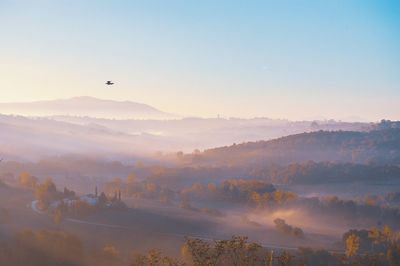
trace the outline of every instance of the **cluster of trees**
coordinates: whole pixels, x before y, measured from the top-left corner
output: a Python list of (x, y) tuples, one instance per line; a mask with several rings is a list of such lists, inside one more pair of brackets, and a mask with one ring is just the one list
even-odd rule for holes
[(257, 207), (258, 208), (263, 208), (274, 207), (292, 203), (293, 202), (297, 201), (298, 197), (296, 193), (288, 191), (278, 190), (277, 190), (273, 192), (266, 192), (264, 193), (252, 192), (249, 201), (252, 205)]
[[(43, 211), (47, 211), (53, 215), (53, 221), (57, 224), (61, 223), (65, 216), (81, 217), (95, 212), (105, 208), (121, 209), (125, 209), (126, 207), (125, 203), (121, 200), (121, 195), (115, 191), (113, 196), (109, 197), (103, 192), (99, 195), (90, 195), (82, 196), (89, 198), (85, 201), (82, 197), (78, 197), (74, 191), (65, 187), (63, 191), (59, 191), (54, 183), (51, 179), (47, 179), (43, 183), (39, 183), (35, 177), (24, 173), (19, 177), (20, 184), (33, 189), (35, 197), (37, 200), (37, 207)], [(87, 202), (88, 200), (94, 202), (95, 204)]]
[(121, 210), (125, 210), (127, 207), (125, 203), (121, 199), (121, 194), (116, 192), (115, 191), (114, 196), (109, 197), (103, 192), (99, 195), (87, 195), (83, 197), (88, 197), (95, 202), (94, 203), (90, 203), (86, 201), (79, 197), (75, 197), (75, 192), (64, 188), (64, 193), (63, 191), (64, 198), (57, 202), (56, 208), (53, 210), (51, 210), (53, 215), (53, 219), (56, 224), (59, 224), (65, 216), (82, 217), (104, 209), (109, 208)]
[(176, 193), (170, 189), (166, 188), (154, 183), (147, 180), (138, 180), (135, 174), (130, 174), (125, 181), (119, 178), (115, 178), (111, 182), (107, 182), (104, 187), (105, 193), (112, 193), (115, 191), (121, 191), (122, 195), (126, 197), (142, 198), (159, 200), (161, 202), (165, 203), (169, 203), (175, 199)]
[(312, 213), (318, 213), (320, 216), (340, 218), (341, 221), (351, 221), (352, 223), (369, 224), (379, 224), (384, 223), (392, 226), (398, 228), (400, 219), (400, 208), (388, 207), (376, 205), (371, 205), (364, 202), (359, 202), (355, 200), (351, 200), (341, 199), (336, 196), (329, 196), (322, 198), (300, 198), (290, 206), (295, 206), (300, 207)]
[(47, 179), (42, 183), (39, 182), (38, 178), (26, 172), (24, 172), (19, 175), (18, 180), (19, 185), (28, 188), (33, 189), (35, 197), (38, 200), (39, 206), (37, 206), (43, 210), (47, 210), (49, 206), (53, 201), (60, 200), (66, 198), (75, 196), (75, 192), (68, 190), (66, 187), (63, 192), (58, 191), (52, 179)]
[(214, 201), (216, 200), (232, 202), (240, 202), (245, 203), (249, 201), (253, 193), (272, 193), (276, 191), (275, 187), (272, 184), (257, 180), (231, 179), (224, 181), (217, 185), (214, 183), (210, 183), (207, 185), (205, 185), (198, 183), (193, 184), (191, 187), (180, 190), (180, 197), (184, 200), (199, 200)]
[(346, 221), (348, 222), (368, 225), (369, 224), (382, 224), (383, 222), (394, 227), (398, 228), (400, 219), (400, 209), (396, 207), (386, 206), (375, 204), (371, 204), (365, 201), (341, 199), (336, 196), (328, 196), (320, 198), (316, 197), (310, 198), (299, 197), (294, 192), (277, 190), (275, 192), (260, 194), (256, 192), (251, 193), (250, 204), (258, 208), (265, 209), (276, 210), (277, 208), (288, 209), (301, 209), (308, 213), (318, 213), (319, 217), (330, 217), (338, 219), (342, 222)]
[(260, 180), (230, 179), (226, 180), (219, 184), (211, 183), (205, 185), (200, 183), (196, 183), (186, 188), (176, 191), (170, 189), (148, 181), (147, 179), (140, 181), (136, 179), (134, 175), (129, 175), (126, 181), (116, 178), (105, 185), (105, 191), (109, 192), (117, 190), (121, 191), (122, 195), (129, 197), (156, 199), (166, 203), (171, 203), (172, 201), (180, 199), (183, 204), (189, 209), (188, 202), (192, 200), (211, 201), (218, 201), (246, 203), (252, 200), (253, 193), (257, 193), (261, 195), (274, 193), (276, 199), (283, 200), (283, 192), (278, 192), (272, 184)]
[(67, 216), (72, 217), (82, 217), (93, 213), (97, 211), (99, 208), (98, 206), (91, 205), (86, 202), (79, 199), (77, 199), (72, 201), (68, 204), (61, 200), (55, 209), (51, 210), (51, 212), (53, 216), (53, 220), (55, 224), (60, 224), (64, 218), (65, 217)]
[(400, 207), (400, 192), (391, 192), (386, 194), (380, 195), (368, 195), (360, 198), (358, 201), (372, 206), (378, 206), (376, 205), (383, 206), (387, 206), (387, 207), (391, 206), (396, 207)]
[(328, 161), (320, 162), (316, 161), (304, 161), (282, 165), (270, 162), (266, 163), (251, 163), (250, 165), (242, 166), (233, 164), (230, 166), (178, 167), (152, 167), (141, 169), (141, 174), (144, 174), (146, 182), (154, 183), (160, 186), (174, 190), (180, 190), (189, 185), (201, 182), (202, 184), (213, 183), (218, 183), (228, 179), (254, 179), (261, 180), (272, 183), (309, 185), (320, 184), (344, 184), (361, 182), (365, 183), (388, 182), (392, 183), (397, 182), (400, 175), (400, 165), (359, 164), (334, 161)]
[[(61, 223), (61, 222), (65, 216), (79, 216), (86, 215), (93, 212), (95, 209), (94, 207), (76, 197), (76, 193), (73, 191), (66, 188), (62, 191), (58, 191), (56, 186), (51, 179), (47, 179), (42, 183), (35, 182), (34, 189), (35, 198), (36, 198), (38, 202), (37, 207), (44, 211), (49, 211), (53, 216), (53, 221), (57, 224)], [(70, 204), (68, 204), (64, 201), (67, 199), (71, 199)], [(55, 208), (49, 208), (53, 205), (51, 204), (55, 205)], [(29, 180), (27, 177), (25, 180)]]
[[(369, 230), (365, 229), (353, 229), (343, 234), (342, 239), (344, 243), (355, 244), (350, 248), (354, 249), (354, 254), (361, 252), (361, 253), (368, 252), (383, 252), (389, 248), (393, 247), (400, 244), (400, 231), (396, 231), (386, 224), (382, 229), (377, 228), (375, 227)], [(347, 241), (351, 237), (353, 241)]]
[(394, 230), (388, 226), (384, 226), (383, 229), (373, 228), (369, 230), (361, 229), (363, 230), (351, 230), (345, 233), (342, 238), (346, 248), (346, 256), (349, 257), (350, 261), (359, 261), (363, 254), (367, 254), (369, 261), (375, 265), (399, 265), (400, 259), (400, 232)]
[[(217, 216), (221, 216), (224, 214), (218, 210), (210, 208), (198, 208), (194, 207), (189, 203), (192, 202), (210, 204), (214, 204), (218, 202), (233, 204), (249, 204), (254, 205), (261, 204), (261, 199), (268, 198), (280, 203), (288, 199), (293, 194), (289, 192), (277, 191), (273, 185), (264, 181), (239, 179), (228, 179), (217, 185), (214, 183), (210, 183), (206, 185), (198, 183), (196, 183), (189, 187), (182, 189), (179, 193), (182, 208), (204, 213), (210, 215)], [(260, 196), (258, 199), (256, 195)]]
[(70, 196), (70, 192), (67, 190), (65, 195), (64, 193), (57, 190), (56, 186), (51, 179), (47, 179), (42, 183), (35, 183), (34, 192), (36, 199), (38, 200), (39, 206), (42, 210), (47, 210), (49, 206), (53, 201), (60, 200), (62, 199)]
[(304, 233), (302, 229), (301, 228), (292, 226), (287, 224), (284, 219), (282, 219), (278, 218), (274, 220), (275, 228), (280, 232), (286, 235), (295, 236), (293, 237), (302, 238), (304, 237)]
[(359, 182), (389, 182), (398, 181), (398, 177), (400, 176), (400, 167), (391, 165), (377, 165), (371, 164), (367, 165), (347, 163), (321, 162), (308, 161), (304, 163), (295, 163), (284, 166), (271, 165), (267, 166), (254, 167), (248, 175), (275, 183), (296, 184), (300, 184), (304, 185), (315, 184), (350, 183)]
[[(142, 198), (155, 199), (167, 203), (172, 203), (180, 200), (180, 206), (183, 208), (216, 216), (223, 215), (220, 211), (208, 208), (198, 208), (193, 206), (193, 202), (201, 205), (218, 202), (234, 204), (245, 204), (259, 208), (268, 208), (272, 209), (281, 208), (300, 208), (313, 213), (318, 213), (327, 217), (340, 217), (344, 221), (360, 222), (365, 225), (375, 224), (384, 222), (393, 226), (400, 220), (400, 210), (394, 206), (394, 202), (398, 200), (400, 193), (392, 193), (388, 194), (381, 199), (382, 202), (393, 203), (389, 205), (379, 204), (379, 201), (368, 198), (361, 200), (346, 200), (333, 196), (321, 198), (316, 197), (312, 198), (299, 197), (296, 193), (282, 190), (277, 190), (271, 183), (254, 179), (229, 179), (219, 183), (215, 183), (211, 182), (207, 184), (197, 183), (185, 188), (175, 191), (160, 185), (153, 183), (148, 180), (138, 180), (135, 175), (131, 175), (124, 181), (118, 178), (107, 184), (105, 190), (109, 192), (120, 190), (124, 196)], [(322, 164), (316, 164), (310, 163), (311, 168), (317, 167)], [(295, 167), (295, 172), (302, 172), (299, 168)]]

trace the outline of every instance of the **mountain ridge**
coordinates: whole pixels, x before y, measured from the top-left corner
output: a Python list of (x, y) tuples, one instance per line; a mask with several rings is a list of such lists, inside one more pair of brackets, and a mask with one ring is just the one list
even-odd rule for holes
[(83, 116), (88, 116), (106, 118), (158, 119), (170, 119), (179, 117), (179, 116), (164, 112), (156, 108), (146, 104), (129, 101), (125, 101), (107, 100), (89, 96), (79, 96), (65, 99), (45, 100), (40, 101), (24, 102), (0, 103), (0, 113), (7, 114), (38, 116), (66, 115)]

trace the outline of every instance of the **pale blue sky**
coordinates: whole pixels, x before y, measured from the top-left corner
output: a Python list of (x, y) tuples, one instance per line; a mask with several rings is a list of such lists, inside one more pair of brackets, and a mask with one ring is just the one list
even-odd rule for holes
[[(263, 116), (276, 118), (305, 119), (322, 117), (341, 119), (354, 116), (375, 120), (383, 118), (400, 119), (400, 1), (368, 0), (287, 1), (159, 0), (127, 1), (75, 0), (63, 1), (59, 0), (15, 1), (0, 0), (0, 70), (2, 102), (50, 99), (85, 95), (120, 100), (128, 100), (146, 103), (168, 112), (208, 117), (217, 115), (246, 117)], [(104, 81), (110, 79), (117, 83), (112, 87), (105, 86)]]

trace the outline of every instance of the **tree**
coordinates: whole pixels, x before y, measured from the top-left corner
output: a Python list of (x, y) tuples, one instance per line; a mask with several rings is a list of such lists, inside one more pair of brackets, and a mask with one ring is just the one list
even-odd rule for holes
[(44, 184), (36, 185), (35, 190), (35, 195), (37, 199), (44, 208), (47, 208), (48, 204), (53, 200), (59, 199), (60, 198), (62, 193), (59, 193), (56, 188), (55, 184), (54, 184), (50, 178), (43, 183)]
[(356, 255), (359, 249), (360, 245), (360, 239), (357, 235), (353, 234), (352, 234), (346, 238), (346, 256), (348, 257), (352, 257)]

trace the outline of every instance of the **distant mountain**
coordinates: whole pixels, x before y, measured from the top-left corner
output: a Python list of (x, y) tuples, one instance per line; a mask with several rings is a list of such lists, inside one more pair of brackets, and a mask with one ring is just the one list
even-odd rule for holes
[(195, 153), (183, 156), (183, 160), (190, 164), (205, 165), (228, 165), (235, 166), (240, 165), (273, 163), (288, 164), (297, 162), (316, 161), (329, 161), (359, 163), (378, 163), (400, 165), (400, 128), (388, 128), (380, 129), (381, 127), (377, 126), (378, 129), (367, 132), (345, 131), (321, 131), (297, 134), (268, 141), (249, 142), (241, 144), (206, 150), (202, 153)]
[(59, 115), (82, 116), (86, 116), (102, 118), (131, 119), (166, 119), (177, 118), (178, 116), (166, 113), (148, 105), (129, 101), (118, 101), (97, 99), (93, 97), (76, 97), (69, 99), (64, 99), (44, 101), (12, 103), (0, 103), (0, 113), (5, 114), (12, 114), (30, 116), (50, 116)]

